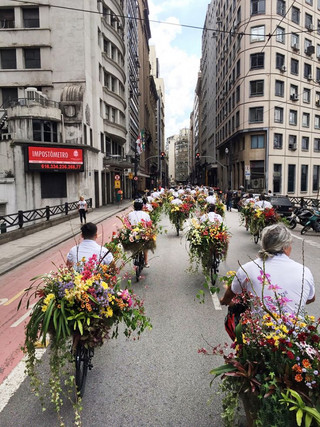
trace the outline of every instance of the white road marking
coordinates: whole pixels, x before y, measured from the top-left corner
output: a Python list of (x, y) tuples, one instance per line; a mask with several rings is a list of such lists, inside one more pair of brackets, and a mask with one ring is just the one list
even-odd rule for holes
[[(0, 404), (0, 413), (5, 407), (10, 399), (18, 389), (24, 380), (26, 376), (25, 371), (25, 359), (22, 360), (11, 372), (8, 376), (3, 382), (0, 386), (0, 393), (1, 397)], [(43, 355), (46, 349), (37, 349), (36, 352), (36, 357), (40, 360)]]
[(4, 304), (8, 301), (8, 298), (4, 298), (0, 299), (0, 306)]
[(309, 245), (320, 249), (320, 243), (310, 240), (307, 240), (302, 237), (295, 235), (293, 235), (293, 237), (299, 240), (304, 240), (305, 244), (308, 244)]
[(16, 327), (22, 323), (25, 319), (29, 317), (32, 311), (33, 306), (34, 308), (35, 303), (30, 306), (30, 310), (29, 310), (21, 317), (15, 322), (10, 326), (12, 327)]
[(210, 291), (212, 299), (215, 310), (222, 310), (222, 308), (218, 297), (216, 293), (213, 293), (213, 295)]

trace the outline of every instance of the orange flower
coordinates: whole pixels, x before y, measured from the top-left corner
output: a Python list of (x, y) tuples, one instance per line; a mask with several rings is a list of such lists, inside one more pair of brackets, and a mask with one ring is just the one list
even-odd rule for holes
[(310, 360), (304, 359), (303, 358), (302, 363), (303, 367), (309, 369), (312, 367), (310, 362), (308, 361)]
[(92, 308), (90, 304), (88, 303), (87, 302), (86, 307), (89, 312), (92, 311)]
[(292, 368), (293, 371), (300, 373), (302, 372), (302, 368), (297, 364), (295, 364)]
[(297, 382), (301, 382), (303, 379), (302, 375), (301, 374), (297, 374), (296, 376), (295, 374), (295, 379)]

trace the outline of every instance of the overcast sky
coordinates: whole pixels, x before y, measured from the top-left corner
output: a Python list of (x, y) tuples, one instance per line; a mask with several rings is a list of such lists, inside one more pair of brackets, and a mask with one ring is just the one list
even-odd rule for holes
[(154, 45), (156, 49), (156, 54), (159, 59), (160, 69), (160, 77), (164, 78), (165, 94), (166, 138), (177, 133), (184, 127), (189, 127), (190, 121), (189, 122), (190, 114), (193, 108), (194, 94), (200, 63), (202, 30), (185, 28), (180, 25), (190, 25), (203, 28), (207, 8), (210, 1), (204, 0), (149, 0), (149, 19), (157, 21), (176, 23), (177, 25), (161, 24), (150, 22), (152, 38), (149, 45)]

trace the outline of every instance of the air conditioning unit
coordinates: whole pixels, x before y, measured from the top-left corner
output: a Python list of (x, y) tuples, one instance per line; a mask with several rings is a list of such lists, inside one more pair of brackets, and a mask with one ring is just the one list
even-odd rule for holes
[(251, 180), (251, 188), (256, 189), (263, 189), (264, 185), (264, 179), (262, 178), (257, 178), (259, 179), (255, 179)]
[(293, 101), (298, 101), (298, 95), (295, 93), (294, 93), (290, 95), (290, 99)]
[(312, 24), (308, 24), (306, 28), (307, 28), (308, 31), (313, 31), (314, 29), (314, 25)]
[(320, 107), (320, 99), (318, 99), (315, 101), (315, 105), (318, 107)]
[(296, 43), (295, 42), (292, 46), (292, 49), (295, 51), (299, 51), (299, 45)]
[(288, 148), (293, 151), (295, 151), (297, 149), (297, 145), (296, 142), (291, 142), (293, 143), (289, 143), (289, 147)]
[(314, 54), (315, 50), (315, 47), (312, 45), (308, 46), (305, 50), (305, 52), (308, 56), (312, 56), (310, 55)]
[(280, 71), (283, 72), (287, 71), (286, 70), (286, 66), (284, 65), (283, 65), (280, 67)]
[(312, 74), (308, 74), (308, 77), (307, 78), (309, 81), (312, 80)]

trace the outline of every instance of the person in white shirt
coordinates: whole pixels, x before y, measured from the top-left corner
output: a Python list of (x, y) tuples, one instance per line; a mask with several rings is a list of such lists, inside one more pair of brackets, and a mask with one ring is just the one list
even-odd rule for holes
[(251, 203), (251, 204), (255, 204), (256, 203), (256, 199), (254, 198), (252, 193), (249, 193), (248, 198), (244, 200), (243, 204), (245, 205), (243, 206), (246, 206)]
[(86, 223), (86, 216), (87, 208), (87, 204), (83, 196), (80, 196), (80, 199), (77, 204), (80, 218), (80, 222), (83, 223), (83, 222)]
[(272, 208), (272, 204), (269, 201), (265, 200), (265, 196), (264, 195), (260, 195), (259, 197), (259, 201), (258, 201), (254, 204), (254, 208), (257, 209), (261, 209), (263, 210), (267, 208), (270, 209)]
[[(149, 222), (151, 222), (151, 219), (148, 213), (142, 210), (143, 208), (143, 200), (141, 199), (136, 199), (134, 202), (134, 211), (130, 212), (128, 215), (128, 219), (131, 225), (136, 225), (142, 221)], [(144, 267), (148, 268), (150, 267), (148, 263), (148, 251), (146, 248), (144, 251), (145, 264)]]
[(216, 198), (213, 191), (211, 190), (209, 190), (209, 194), (206, 198), (206, 202), (209, 204), (213, 204), (213, 206), (216, 202)]
[(209, 222), (221, 224), (223, 221), (222, 217), (218, 214), (215, 211), (216, 208), (215, 205), (209, 205), (208, 209), (208, 213), (205, 214), (200, 217), (200, 222), (211, 221)]
[[(262, 232), (262, 250), (258, 252), (259, 258), (253, 261), (248, 262), (239, 268), (233, 281), (230, 288), (226, 290), (225, 294), (221, 300), (221, 305), (229, 305), (234, 296), (243, 292), (243, 290), (248, 290), (261, 299), (262, 295), (268, 301), (268, 297), (275, 299), (275, 292), (279, 295), (284, 293), (288, 300), (285, 304), (284, 311), (291, 313), (297, 313), (299, 307), (302, 311), (304, 306), (315, 300), (315, 289), (314, 280), (311, 272), (308, 268), (301, 264), (296, 262), (289, 258), (292, 250), (292, 235), (286, 226), (282, 223), (278, 223), (264, 228)], [(261, 270), (264, 274), (268, 282), (266, 285), (262, 285), (260, 278), (262, 274)], [(276, 291), (273, 289), (272, 285), (279, 287)]]
[(179, 196), (175, 196), (175, 197), (172, 201), (171, 199), (171, 204), (178, 205), (179, 205), (183, 204), (182, 200), (177, 197)]
[(185, 192), (185, 190), (181, 187), (180, 187), (177, 192), (179, 196), (183, 195)]
[(98, 256), (97, 257), (97, 263), (108, 265), (113, 261), (113, 256), (105, 247), (101, 246), (96, 242), (97, 236), (97, 226), (90, 222), (85, 224), (81, 228), (81, 234), (83, 241), (78, 245), (72, 247), (67, 256), (67, 263), (66, 261), (68, 267), (75, 267), (77, 270), (77, 266), (81, 262), (84, 257), (86, 262), (94, 255)]
[(148, 212), (152, 212), (153, 210), (153, 208), (151, 204), (147, 202), (149, 201), (148, 200), (145, 196), (142, 200), (143, 200), (143, 206), (146, 210), (147, 209)]

